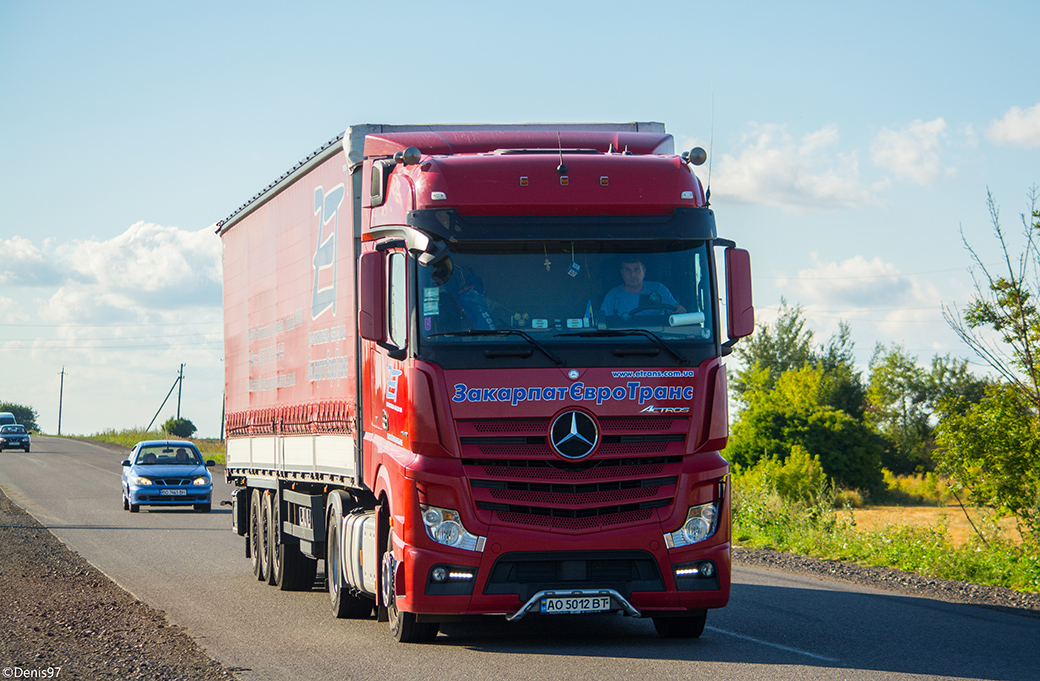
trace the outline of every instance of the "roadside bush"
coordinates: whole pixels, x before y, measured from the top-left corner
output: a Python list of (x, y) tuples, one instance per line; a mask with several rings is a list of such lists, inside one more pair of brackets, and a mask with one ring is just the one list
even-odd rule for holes
[(822, 368), (805, 367), (784, 372), (770, 391), (758, 386), (768, 375), (761, 372), (748, 374), (749, 387), (742, 397), (746, 404), (733, 428), (727, 454), (735, 463), (751, 467), (761, 459), (775, 458), (785, 461), (798, 446), (818, 460), (827, 476), (841, 486), (870, 490), (876, 489), (882, 482), (880, 461), (884, 444), (881, 437), (863, 422), (850, 416), (846, 412), (821, 404), (821, 397), (826, 388), (825, 374)]
[(162, 426), (163, 431), (169, 435), (181, 438), (191, 438), (197, 430), (193, 423), (189, 419), (171, 417)]
[(955, 548), (950, 541), (947, 522), (943, 518), (933, 527), (892, 526), (872, 531), (858, 531), (851, 502), (854, 497), (836, 490), (830, 483), (819, 485), (813, 456), (792, 452), (792, 460), (763, 459), (751, 467), (733, 466), (733, 539), (736, 544), (754, 548), (766, 548), (812, 556), (826, 560), (841, 560), (867, 565), (889, 567), (934, 577), (1007, 587), (1024, 591), (1040, 591), (1040, 546), (1027, 535), (1022, 545), (1006, 540), (995, 522), (995, 516), (980, 521), (981, 537), (973, 537), (967, 544)]
[(884, 484), (884, 489), (874, 497), (877, 502), (901, 505), (925, 504), (944, 505), (953, 499), (953, 494), (946, 480), (931, 472), (914, 475), (897, 475), (887, 469), (882, 469)]

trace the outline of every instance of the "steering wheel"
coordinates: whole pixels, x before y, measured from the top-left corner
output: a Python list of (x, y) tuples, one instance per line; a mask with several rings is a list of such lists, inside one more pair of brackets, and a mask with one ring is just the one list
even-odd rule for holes
[(630, 311), (618, 315), (626, 321), (643, 311), (654, 310), (662, 310), (671, 313), (677, 309), (677, 305), (671, 305), (663, 302), (661, 295), (658, 293), (652, 293), (645, 296), (640, 296), (640, 305)]

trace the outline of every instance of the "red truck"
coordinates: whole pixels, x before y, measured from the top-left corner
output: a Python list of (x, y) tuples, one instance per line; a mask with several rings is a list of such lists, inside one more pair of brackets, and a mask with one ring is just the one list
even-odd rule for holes
[(439, 623), (472, 617), (612, 613), (651, 618), (662, 637), (699, 637), (708, 611), (728, 604), (731, 572), (729, 466), (721, 454), (729, 432), (724, 355), (754, 328), (749, 254), (717, 236), (714, 216), (691, 166), (704, 163), (703, 149), (679, 155), (661, 123), (541, 125), (357, 125), (324, 145), (217, 225), (223, 243), (227, 478), (233, 491), (233, 529), (242, 536), (257, 579), (287, 590), (313, 590), (320, 559), (334, 616), (387, 620), (397, 641), (422, 642), (437, 636)]

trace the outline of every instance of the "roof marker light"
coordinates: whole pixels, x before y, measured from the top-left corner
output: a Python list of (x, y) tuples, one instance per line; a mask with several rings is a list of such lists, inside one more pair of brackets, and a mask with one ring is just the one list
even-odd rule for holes
[(529, 185), (529, 180), (527, 176), (521, 176), (519, 180), (520, 186), (525, 187)]
[(609, 185), (609, 180), (608, 176), (601, 176), (599, 179), (599, 183), (600, 185), (605, 187)]
[(566, 175), (562, 175), (560, 178), (560, 182), (561, 186), (568, 186), (569, 184), (569, 177)]
[(431, 193), (431, 200), (436, 201), (442, 201), (447, 199), (445, 192), (435, 191)]
[(686, 190), (688, 191), (683, 191), (681, 195), (681, 199), (688, 200), (693, 200), (694, 198), (694, 194), (692, 191)]

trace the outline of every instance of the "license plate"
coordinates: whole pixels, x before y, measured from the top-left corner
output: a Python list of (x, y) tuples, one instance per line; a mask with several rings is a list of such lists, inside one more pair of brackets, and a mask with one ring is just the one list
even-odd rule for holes
[(160, 496), (186, 496), (187, 492), (185, 489), (164, 489), (160, 491)]
[(610, 596), (590, 597), (542, 598), (540, 605), (540, 612), (548, 614), (576, 614), (609, 611), (611, 604)]

